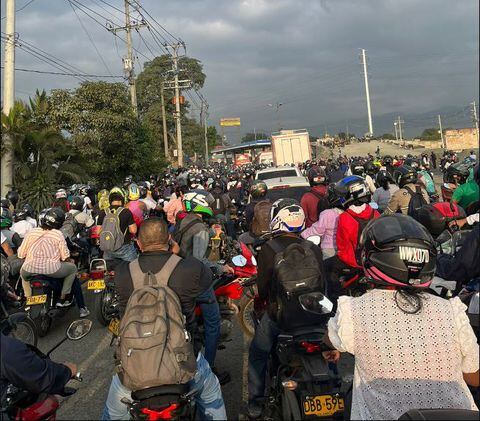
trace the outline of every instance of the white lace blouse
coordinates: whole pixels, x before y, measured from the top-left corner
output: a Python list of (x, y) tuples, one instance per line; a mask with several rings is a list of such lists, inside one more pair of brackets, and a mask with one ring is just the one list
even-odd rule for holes
[(465, 312), (466, 306), (457, 298), (446, 300), (428, 294), (423, 302), (423, 309), (417, 314), (406, 314), (396, 306), (394, 297), (395, 291), (375, 289), (358, 298), (339, 297), (337, 314), (328, 323), (328, 335), (335, 348), (342, 352), (349, 352), (355, 356), (355, 367), (351, 419), (396, 419), (409, 409), (436, 408), (477, 409), (471, 394), (462, 376), (462, 372), (473, 373), (479, 369), (479, 349), (476, 338)]

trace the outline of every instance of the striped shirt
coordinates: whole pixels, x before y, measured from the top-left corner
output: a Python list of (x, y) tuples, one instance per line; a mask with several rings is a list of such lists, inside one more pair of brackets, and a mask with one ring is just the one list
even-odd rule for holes
[(67, 259), (70, 255), (65, 238), (59, 230), (45, 230), (41, 228), (35, 228), (27, 233), (21, 245), (18, 250), (18, 257), (26, 260), (21, 268), (29, 273), (52, 274), (59, 270), (61, 266), (61, 261)]

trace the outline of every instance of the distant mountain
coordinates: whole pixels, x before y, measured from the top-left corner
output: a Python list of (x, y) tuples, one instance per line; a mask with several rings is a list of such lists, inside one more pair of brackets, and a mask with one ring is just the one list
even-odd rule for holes
[[(455, 128), (472, 127), (472, 123), (471, 110), (469, 106), (447, 106), (425, 112), (415, 113), (389, 113), (381, 115), (373, 115), (373, 127), (375, 135), (380, 135), (386, 133), (390, 133), (394, 134), (394, 121), (400, 116), (403, 121), (403, 131), (406, 137), (412, 137), (419, 136), (425, 128), (438, 127), (438, 115), (441, 115), (442, 125), (443, 128)], [(355, 134), (361, 136), (368, 131), (367, 114), (364, 118), (360, 118), (349, 120), (350, 132)], [(345, 120), (327, 123), (328, 132), (332, 135), (346, 130)], [(312, 133), (312, 135), (323, 135), (323, 133)]]

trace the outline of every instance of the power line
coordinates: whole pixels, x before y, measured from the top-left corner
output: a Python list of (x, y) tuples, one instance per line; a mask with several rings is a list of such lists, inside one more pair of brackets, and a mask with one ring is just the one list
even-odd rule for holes
[[(29, 1), (25, 4), (25, 5), (20, 8), (15, 10), (15, 13), (17, 13), (23, 10), (27, 7), (36, 0), (31, 0)], [(5, 16), (0, 19), (2, 20), (6, 18), (7, 17)]]
[[(19, 68), (15, 68), (15, 71), (43, 74), (60, 75), (77, 77), (81, 77), (104, 78), (123, 78), (123, 76), (103, 75), (88, 74), (78, 73), (72, 73), (48, 71), (44, 71), (33, 69)], [(3, 64), (0, 68), (4, 68)]]

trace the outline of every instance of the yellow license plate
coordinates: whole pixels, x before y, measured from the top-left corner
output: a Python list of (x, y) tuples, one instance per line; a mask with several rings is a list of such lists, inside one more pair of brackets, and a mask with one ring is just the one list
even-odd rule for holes
[(105, 283), (103, 279), (99, 279), (97, 280), (89, 280), (87, 285), (87, 289), (92, 290), (101, 290), (105, 289)]
[(344, 399), (338, 395), (319, 395), (321, 396), (308, 397), (304, 398), (303, 407), (304, 414), (307, 416), (328, 417), (333, 415), (344, 410)]
[(42, 294), (44, 295), (39, 295), (27, 297), (26, 305), (36, 305), (45, 303), (47, 299), (47, 294)]
[(116, 318), (115, 318), (111, 320), (109, 324), (108, 329), (113, 335), (118, 336), (119, 334), (119, 330), (120, 320)]

